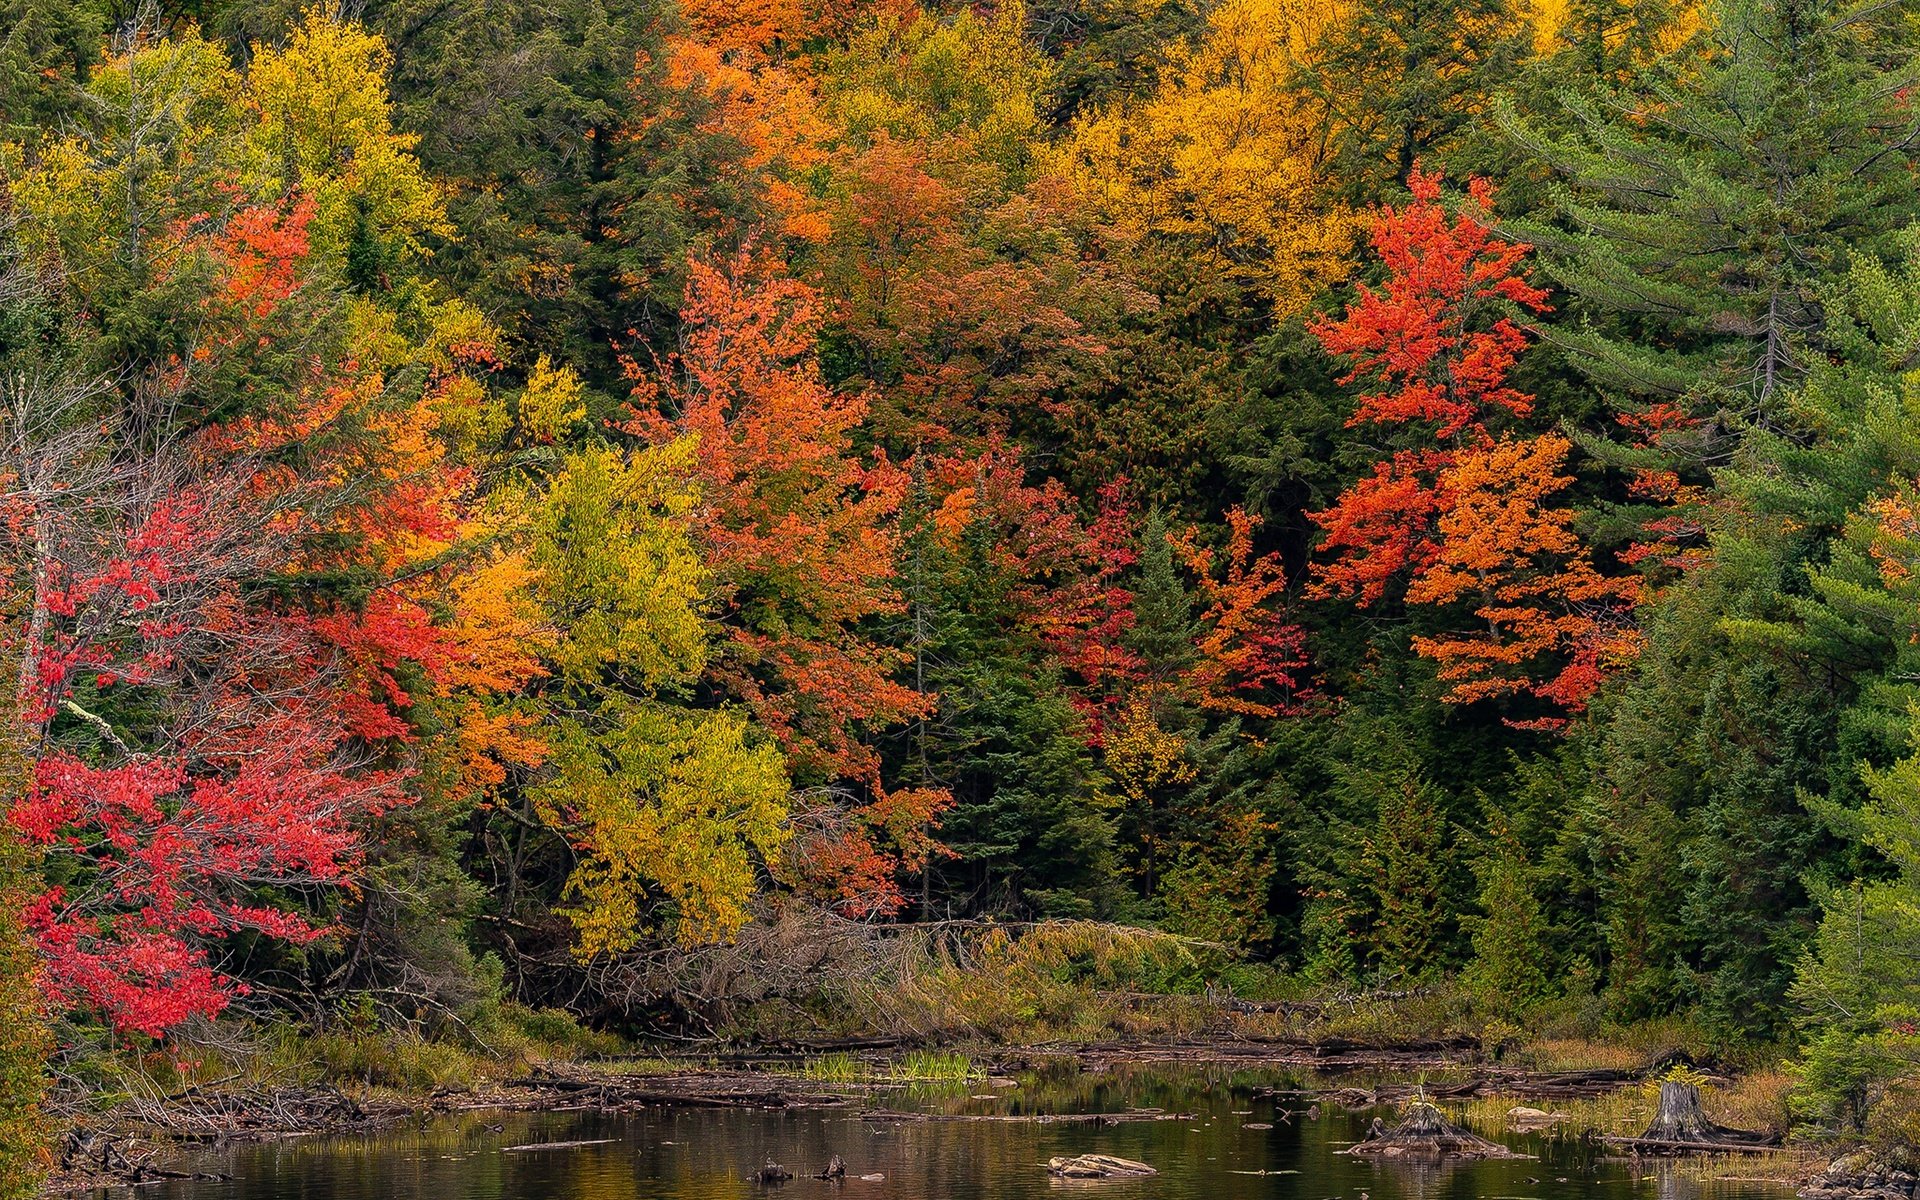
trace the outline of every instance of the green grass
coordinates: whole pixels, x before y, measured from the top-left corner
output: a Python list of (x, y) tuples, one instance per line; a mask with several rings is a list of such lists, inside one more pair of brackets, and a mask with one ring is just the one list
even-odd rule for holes
[(963, 1081), (979, 1074), (970, 1058), (964, 1054), (932, 1051), (913, 1051), (890, 1063), (888, 1073), (890, 1078), (903, 1081)]
[(800, 1066), (799, 1073), (804, 1078), (835, 1082), (849, 1082), (867, 1078), (871, 1073), (865, 1063), (854, 1055), (843, 1052), (835, 1052), (810, 1059)]

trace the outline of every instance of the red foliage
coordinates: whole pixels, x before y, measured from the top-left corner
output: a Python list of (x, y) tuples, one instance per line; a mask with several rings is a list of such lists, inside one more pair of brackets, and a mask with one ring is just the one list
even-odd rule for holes
[[(367, 819), (407, 800), (404, 768), (371, 766), (381, 746), (411, 739), (405, 672), (436, 682), (449, 672), (457, 652), (423, 607), (386, 580), (430, 537), (447, 537), (468, 481), (413, 438), (387, 436), (386, 386), (353, 365), (312, 362), (270, 407), (182, 442), (161, 442), (128, 467), (100, 468), (106, 456), (82, 439), (14, 451), (11, 484), (0, 493), (0, 534), (23, 569), (6, 581), (25, 615), (6, 634), (24, 666), (16, 701), (34, 762), (22, 796), (5, 815), (18, 835), (39, 848), (58, 884), (36, 898), (27, 916), (43, 953), (43, 985), (52, 1006), (95, 1008), (118, 1029), (158, 1036), (188, 1017), (217, 1013), (245, 988), (220, 972), (211, 956), (221, 942), (241, 934), (305, 943), (328, 931), (297, 899), (352, 885)], [(152, 384), (167, 388), (269, 346), (304, 287), (308, 203), (286, 209), (241, 209), (221, 227), (191, 234), (217, 267), (205, 303), (207, 336), (190, 363), (168, 363)], [(374, 584), (358, 604), (338, 594), (342, 574)], [(46, 486), (47, 462), (62, 455), (67, 477)]]
[(1276, 554), (1254, 558), (1252, 535), (1258, 519), (1236, 507), (1228, 511), (1229, 538), (1217, 577), (1215, 552), (1198, 544), (1194, 530), (1175, 543), (1195, 579), (1204, 607), (1199, 616), (1198, 662), (1187, 671), (1183, 684), (1202, 707), (1266, 718), (1295, 710), (1308, 694), (1305, 673), (1309, 665), (1303, 629), (1287, 620), (1285, 612), (1272, 603), (1286, 591), (1286, 575)]
[[(1478, 212), (1448, 216), (1440, 202), (1440, 178), (1415, 169), (1410, 206), (1382, 209), (1371, 241), (1390, 273), (1382, 291), (1365, 288), (1340, 320), (1322, 318), (1312, 330), (1327, 350), (1353, 364), (1343, 381), (1368, 384), (1349, 423), (1405, 428), (1416, 436), (1314, 517), (1325, 531), (1323, 548), (1334, 556), (1315, 565), (1314, 595), (1353, 597), (1363, 608), (1381, 601), (1396, 581), (1407, 580), (1406, 602), (1443, 608), (1464, 601), (1484, 627), (1456, 636), (1414, 639), (1416, 651), (1439, 662), (1449, 701), (1460, 703), (1526, 692), (1570, 712), (1580, 712), (1606, 673), (1637, 653), (1638, 638), (1626, 623), (1639, 589), (1637, 580), (1603, 577), (1572, 529), (1574, 512), (1547, 503), (1572, 480), (1560, 472), (1571, 444), (1557, 435), (1495, 438), (1491, 425), (1531, 415), (1533, 400), (1506, 380), (1528, 335), (1508, 314), (1516, 307), (1544, 313), (1546, 296), (1519, 273), (1528, 246), (1498, 240), (1487, 212), (1493, 189), (1480, 179), (1469, 187)], [(1521, 724), (1550, 727), (1563, 722), (1551, 717)]]
[(1132, 595), (1120, 581), (1137, 560), (1124, 479), (1102, 488), (1094, 520), (1082, 520), (1077, 499), (1056, 479), (1030, 484), (1021, 454), (995, 436), (976, 454), (924, 455), (930, 485), (943, 497), (933, 518), (936, 531), (951, 540), (970, 527), (983, 526), (996, 565), (1007, 581), (1014, 618), (1036, 634), (1061, 664), (1097, 694), (1134, 675), (1139, 664), (1121, 640), (1133, 622)]

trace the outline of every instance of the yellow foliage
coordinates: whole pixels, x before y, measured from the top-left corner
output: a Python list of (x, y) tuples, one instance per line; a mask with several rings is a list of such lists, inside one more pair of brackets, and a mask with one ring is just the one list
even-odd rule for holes
[(144, 43), (94, 70), (88, 89), (98, 117), (92, 135), (50, 138), (31, 165), (10, 164), (7, 181), (16, 210), (29, 218), (21, 231), (32, 250), (64, 256), (73, 282), (83, 287), (95, 280), (85, 265), (117, 255), (124, 261), (153, 255), (155, 239), (174, 213), (223, 210), (228, 198), (219, 191), (226, 180), (226, 149), (240, 125), (237, 103), (240, 82), (221, 48), (190, 29), (174, 37)]
[(641, 903), (652, 896), (670, 900), (675, 910), (675, 936), (693, 943), (727, 937), (743, 926), (756, 881), (754, 861), (778, 851), (787, 838), (787, 781), (782, 759), (773, 744), (748, 745), (745, 717), (731, 711), (694, 712), (641, 703), (611, 706), (600, 715), (612, 728), (592, 732), (572, 720), (562, 723), (553, 758), (556, 774), (532, 793), (543, 818), (568, 832), (581, 858), (567, 885), (582, 957), (629, 949), (646, 929)]
[(560, 635), (549, 655), (558, 673), (571, 682), (590, 686), (606, 671), (616, 672), (629, 686), (645, 690), (679, 686), (697, 676), (707, 659), (709, 628), (700, 611), (710, 578), (687, 524), (697, 496), (692, 479), (692, 442), (683, 441), (639, 451), (626, 458), (606, 447), (588, 447), (573, 454), (553, 482), (542, 510), (534, 515), (532, 563), (541, 572), (540, 591), (547, 618)]
[[(1706, 26), (1706, 13), (1699, 0), (1681, 0), (1671, 6), (1664, 0), (1650, 4), (1642, 0), (1618, 0), (1612, 12), (1603, 18), (1605, 29), (1600, 35), (1609, 51), (1617, 49), (1637, 27), (1652, 29), (1651, 48), (1654, 55), (1666, 55), (1681, 48)], [(1572, 0), (1530, 0), (1517, 10), (1532, 24), (1535, 53), (1543, 55), (1556, 53), (1573, 45), (1576, 35), (1575, 23), (1586, 19)]]
[(1055, 159), (1055, 168), (1073, 181), (1106, 218), (1135, 234), (1187, 239), (1222, 270), (1262, 290), (1282, 312), (1301, 309), (1318, 287), (1345, 274), (1359, 228), (1359, 213), (1329, 197), (1328, 154), (1332, 131), (1329, 117), (1304, 90), (1290, 85), (1299, 66), (1312, 60), (1326, 30), (1342, 16), (1336, 0), (1230, 0), (1214, 11), (1198, 47), (1175, 56), (1155, 94), (1144, 101), (1117, 106), (1080, 121)]
[(1197, 771), (1188, 754), (1186, 738), (1159, 727), (1149, 696), (1144, 688), (1129, 700), (1126, 707), (1117, 717), (1105, 740), (1106, 765), (1124, 797), (1136, 807), (1145, 807), (1154, 789), (1189, 784), (1197, 778)]
[(625, 455), (601, 446), (572, 453), (532, 516), (530, 567), (551, 640), (539, 644), (568, 700), (554, 707), (548, 777), (531, 791), (541, 818), (569, 836), (580, 855), (567, 887), (583, 957), (629, 949), (647, 928), (646, 912), (656, 900), (672, 905), (675, 936), (692, 942), (729, 936), (744, 923), (756, 882), (755, 864), (777, 852), (787, 839), (787, 781), (783, 759), (772, 742), (751, 743), (746, 718), (730, 710), (695, 712), (665, 702), (697, 678), (706, 660), (713, 629), (700, 612), (709, 579), (688, 525), (696, 501), (691, 438)]
[(828, 56), (822, 68), (822, 111), (861, 149), (882, 140), (925, 144), (937, 174), (952, 176), (966, 166), (985, 166), (996, 176), (966, 190), (1015, 191), (1029, 170), (1034, 149), (1046, 139), (1039, 103), (1050, 82), (1049, 67), (1025, 36), (1026, 12), (1023, 3), (997, 4), (989, 13), (968, 7), (945, 19), (922, 13), (883, 13), (854, 32), (845, 48)]
[(551, 651), (555, 639), (536, 600), (540, 577), (523, 552), (495, 549), (456, 574), (447, 584), (454, 614), (451, 627), (460, 656), (445, 672), (444, 690), (457, 689), (484, 694), (508, 694), (545, 673), (539, 657)]
[(518, 424), (523, 435), (534, 443), (551, 444), (563, 436), (586, 415), (583, 384), (572, 369), (563, 365), (556, 368), (547, 354), (541, 354), (531, 370), (518, 403)]
[(336, 21), (314, 7), (291, 33), (285, 48), (255, 45), (242, 101), (258, 118), (248, 134), (247, 163), (253, 189), (265, 193), (297, 189), (315, 198), (316, 214), (311, 229), (316, 250), (342, 253), (360, 224), (362, 235), (424, 253), (423, 235), (451, 236), (440, 192), (410, 153), (418, 138), (394, 129), (386, 78), (392, 59), (383, 39), (354, 23)]

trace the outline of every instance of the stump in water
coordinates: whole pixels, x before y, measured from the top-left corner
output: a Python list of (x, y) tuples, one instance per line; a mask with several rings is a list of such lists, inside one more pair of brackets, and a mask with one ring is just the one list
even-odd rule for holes
[(1351, 1155), (1390, 1157), (1432, 1157), (1477, 1159), (1524, 1158), (1498, 1143), (1479, 1137), (1448, 1122), (1437, 1108), (1423, 1100), (1409, 1104), (1402, 1122), (1390, 1129), (1376, 1117), (1368, 1138), (1342, 1152)]
[(1700, 1090), (1697, 1085), (1677, 1080), (1666, 1080), (1661, 1083), (1657, 1113), (1640, 1138), (1619, 1139), (1622, 1143), (1656, 1149), (1683, 1152), (1696, 1148), (1705, 1151), (1763, 1147), (1774, 1140), (1770, 1134), (1721, 1126), (1710, 1119), (1704, 1111)]

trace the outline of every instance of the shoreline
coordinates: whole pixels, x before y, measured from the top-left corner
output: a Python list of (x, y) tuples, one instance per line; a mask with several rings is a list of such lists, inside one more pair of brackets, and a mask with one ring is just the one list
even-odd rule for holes
[[(385, 1089), (346, 1089), (330, 1084), (271, 1087), (229, 1079), (218, 1086), (192, 1086), (156, 1101), (124, 1104), (91, 1120), (77, 1120), (56, 1152), (60, 1157), (41, 1194), (58, 1195), (94, 1188), (191, 1177), (166, 1167), (166, 1155), (176, 1147), (374, 1133), (404, 1122), (472, 1112), (624, 1111), (647, 1106), (726, 1108), (843, 1108), (866, 1103), (900, 1086), (939, 1079), (882, 1074), (876, 1068), (906, 1046), (867, 1044), (860, 1048), (875, 1069), (864, 1075), (824, 1077), (816, 1073), (825, 1057), (847, 1058), (849, 1050), (794, 1046), (753, 1050), (677, 1047), (672, 1060), (643, 1053), (597, 1059), (531, 1064), (527, 1070), (469, 1086), (402, 1092)], [(1234, 1039), (1229, 1038), (940, 1048), (980, 1070), (958, 1078), (1008, 1080), (1013, 1073), (1069, 1063), (1078, 1071), (1097, 1072), (1130, 1066), (1218, 1066), (1241, 1069), (1302, 1070), (1336, 1079), (1391, 1072), (1403, 1078), (1305, 1090), (1303, 1096), (1352, 1110), (1399, 1102), (1418, 1094), (1440, 1102), (1597, 1100), (1632, 1087), (1668, 1066), (1660, 1059), (1636, 1069), (1543, 1070), (1478, 1061), (1474, 1048), (1459, 1041), (1428, 1041), (1385, 1047), (1353, 1043)], [(1604, 1129), (1580, 1128), (1573, 1136), (1600, 1137)]]

